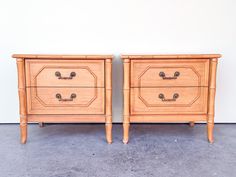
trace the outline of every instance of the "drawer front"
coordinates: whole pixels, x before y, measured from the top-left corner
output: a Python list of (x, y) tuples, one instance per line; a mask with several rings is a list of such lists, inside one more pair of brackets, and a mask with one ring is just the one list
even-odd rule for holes
[(184, 114), (207, 114), (207, 95), (208, 97), (207, 87), (177, 87), (173, 88), (167, 87), (161, 88), (131, 88), (131, 114), (135, 115), (138, 114), (179, 114), (177, 113)]
[(104, 88), (47, 88), (31, 87), (27, 89), (27, 106), (29, 114), (104, 114)]
[(26, 60), (26, 86), (60, 86), (83, 87), (104, 87), (104, 60), (67, 60), (59, 60), (55, 61), (51, 60)]
[(207, 59), (183, 60), (180, 59), (176, 60), (131, 60), (131, 87), (149, 87), (170, 86), (208, 86), (209, 64), (209, 60)]

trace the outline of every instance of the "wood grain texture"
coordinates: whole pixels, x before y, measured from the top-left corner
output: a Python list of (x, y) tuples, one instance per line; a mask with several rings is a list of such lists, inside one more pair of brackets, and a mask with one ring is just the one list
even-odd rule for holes
[(19, 99), (19, 103), (20, 109), (19, 107), (20, 113), (20, 123), (21, 139), (21, 143), (24, 144), (26, 143), (27, 139), (27, 105), (26, 94), (25, 77), (25, 73), (24, 60), (22, 59), (17, 59), (18, 78), (18, 87)]
[[(127, 143), (129, 138), (129, 128), (130, 122), (144, 123), (153, 122), (189, 122), (190, 126), (194, 126), (194, 122), (199, 121), (207, 122), (209, 142), (213, 143), (214, 111), (216, 70), (217, 60), (222, 56), (219, 54), (213, 54), (195, 55), (190, 54), (186, 55), (121, 55), (124, 62), (124, 118), (123, 122), (124, 128), (124, 143)], [(178, 95), (176, 98), (176, 92)]]
[(130, 115), (130, 122), (137, 123), (160, 123), (177, 122), (181, 122), (198, 121), (206, 121), (207, 117), (207, 114), (178, 114), (174, 115), (168, 114), (164, 114), (160, 115)]
[[(27, 106), (29, 114), (105, 114), (104, 107), (105, 102), (104, 99), (104, 88), (70, 88), (64, 87), (56, 88), (50, 87), (46, 88), (40, 87), (31, 87), (27, 89)], [(57, 93), (61, 95), (62, 99), (70, 99), (72, 94), (76, 94), (76, 98), (70, 101), (61, 101), (56, 97)]]
[(112, 55), (45, 55), (23, 54), (16, 54), (12, 56), (17, 59), (20, 103), (20, 112), (21, 142), (25, 144), (27, 137), (27, 122), (37, 122), (41, 125), (48, 122), (55, 123), (90, 123), (94, 122), (99, 123), (106, 123), (106, 138), (108, 143), (112, 143), (112, 84), (111, 80), (112, 66)]
[(131, 54), (125, 55), (124, 54), (120, 57), (123, 59), (139, 59), (143, 60), (150, 59), (203, 59), (220, 58), (221, 56), (221, 54), (177, 54), (161, 55), (133, 55)]
[(112, 60), (110, 59), (106, 59), (105, 62), (106, 73), (105, 76), (106, 83), (105, 87), (106, 97), (106, 138), (108, 143), (111, 144), (112, 142)]
[[(209, 66), (209, 59), (201, 59), (195, 60), (197, 59), (188, 60), (184, 60), (131, 60), (131, 87), (151, 87), (174, 86), (208, 86)], [(166, 77), (161, 77), (159, 73), (164, 73)], [(175, 73), (179, 73), (179, 75), (175, 77)]]
[[(131, 100), (130, 104), (131, 108), (131, 115), (142, 114), (147, 114), (145, 115), (154, 114), (206, 114), (207, 112), (208, 87), (162, 87), (160, 88), (131, 88)], [(158, 97), (162, 93), (167, 101), (164, 101)], [(178, 98), (174, 101), (173, 98), (174, 94), (179, 94)]]
[(103, 60), (108, 59), (113, 59), (113, 55), (60, 55), (44, 54), (13, 54), (12, 56), (13, 58), (30, 59), (52, 59), (50, 60), (57, 59), (57, 60), (64, 59), (62, 60), (66, 59), (70, 60), (71, 59), (76, 59), (74, 60), (81, 59), (89, 59), (87, 60), (94, 59), (105, 59)]
[(207, 121), (208, 135), (208, 139), (210, 143), (213, 143), (214, 141), (213, 135), (214, 123), (215, 101), (216, 83), (216, 75), (218, 59), (216, 58), (210, 60), (210, 73), (209, 86), (209, 90), (208, 107), (208, 117)]
[(43, 115), (30, 114), (29, 116), (28, 114), (28, 122), (36, 122), (53, 123), (104, 123), (106, 118), (106, 116), (104, 115), (69, 115), (68, 114), (50, 115), (44, 114), (46, 115), (41, 114)]
[[(27, 87), (33, 86), (42, 87), (48, 86), (51, 87), (67, 86), (68, 87), (104, 87), (104, 60), (61, 60), (57, 61), (51, 60), (30, 60), (26, 59), (26, 83)], [(60, 79), (57, 75), (56, 77), (56, 72), (59, 72), (64, 79)], [(70, 77), (70, 76), (73, 71), (76, 75), (70, 79), (65, 79)]]
[(130, 122), (129, 118), (130, 114), (130, 61), (129, 59), (125, 59), (123, 62), (124, 68), (124, 82), (123, 86), (124, 102), (123, 125), (123, 143), (126, 144), (128, 143), (129, 137), (129, 130)]

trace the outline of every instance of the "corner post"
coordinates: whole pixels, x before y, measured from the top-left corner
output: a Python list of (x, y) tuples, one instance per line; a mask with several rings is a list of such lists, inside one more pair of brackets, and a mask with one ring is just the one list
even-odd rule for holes
[(27, 139), (27, 110), (26, 95), (26, 91), (25, 74), (25, 62), (23, 58), (17, 58), (17, 62), (18, 78), (18, 88), (20, 112), (20, 123), (21, 139), (21, 143), (24, 144), (26, 143)]
[(216, 58), (212, 59), (210, 59), (210, 63), (209, 78), (209, 82), (208, 99), (208, 116), (207, 125), (208, 135), (208, 139), (210, 143), (213, 143), (214, 139), (213, 137), (214, 121), (215, 102), (216, 82), (216, 74), (218, 59)]
[(129, 136), (130, 118), (130, 104), (129, 106), (130, 98), (130, 59), (124, 59), (123, 63), (124, 67), (124, 82), (123, 86), (124, 102), (123, 123), (123, 143), (126, 144), (127, 144), (129, 140)]
[(110, 144), (112, 143), (112, 59), (106, 59), (105, 62), (105, 76), (106, 80), (105, 81), (106, 85), (105, 83), (106, 107), (106, 117), (105, 122), (106, 120), (105, 126), (106, 124), (106, 139), (109, 145)]

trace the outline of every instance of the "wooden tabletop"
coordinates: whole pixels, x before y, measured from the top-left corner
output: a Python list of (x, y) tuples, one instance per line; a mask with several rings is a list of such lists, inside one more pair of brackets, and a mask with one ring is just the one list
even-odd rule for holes
[(179, 54), (163, 55), (134, 55), (130, 54), (132, 55), (122, 55), (121, 58), (124, 59), (194, 59), (192, 58), (197, 59), (216, 58), (220, 58), (221, 56), (221, 54)]
[(13, 54), (12, 57), (15, 58), (32, 59), (112, 59), (113, 57), (113, 55), (60, 55), (44, 54)]

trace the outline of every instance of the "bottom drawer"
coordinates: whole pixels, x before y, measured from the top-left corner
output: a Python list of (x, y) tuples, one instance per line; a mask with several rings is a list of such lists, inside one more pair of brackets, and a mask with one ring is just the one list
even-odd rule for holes
[(27, 89), (27, 104), (28, 114), (104, 114), (104, 88), (43, 88), (31, 87)]
[(166, 87), (161, 88), (131, 88), (131, 106), (130, 110), (132, 115), (159, 114), (207, 114), (207, 107), (208, 87), (171, 87), (173, 88)]

